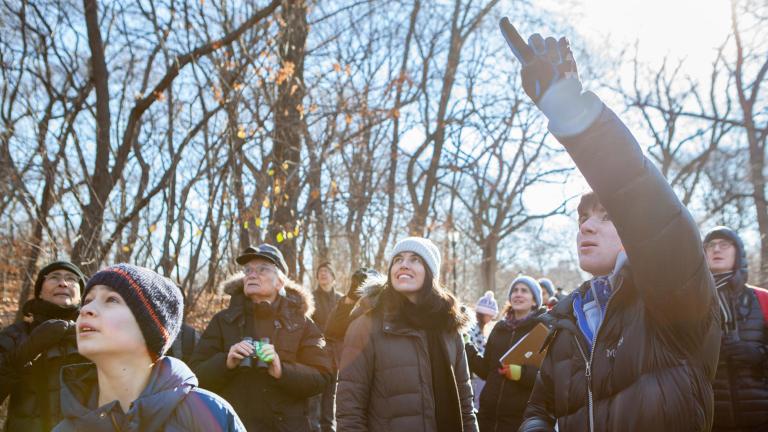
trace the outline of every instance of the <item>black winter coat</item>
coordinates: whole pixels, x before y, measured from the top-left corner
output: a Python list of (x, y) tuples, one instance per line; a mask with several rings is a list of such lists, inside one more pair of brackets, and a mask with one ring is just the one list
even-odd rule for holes
[(520, 323), (518, 327), (514, 328), (504, 320), (499, 321), (493, 328), (486, 344), (484, 355), (479, 355), (475, 347), (471, 344), (466, 344), (470, 371), (486, 381), (480, 396), (479, 410), (477, 415), (480, 432), (490, 432), (517, 431), (523, 419), (523, 414), (533, 388), (538, 368), (530, 366), (523, 366), (521, 377), (518, 381), (509, 380), (497, 371), (501, 366), (500, 359), (508, 350), (540, 322), (544, 322), (540, 317), (547, 311), (542, 308), (529, 318)]
[(328, 320), (339, 299), (342, 298), (342, 294), (334, 290), (326, 292), (319, 288), (312, 292), (315, 309), (312, 315), (311, 314), (312, 319), (320, 329), (325, 329)]
[(642, 152), (634, 138), (613, 112), (604, 107), (598, 119), (582, 133), (573, 137), (560, 139), (606, 210), (617, 230), (629, 260), (615, 281), (602, 324), (596, 333), (593, 350), (574, 320), (573, 298), (588, 289), (588, 282), (551, 310), (555, 332), (532, 393), (520, 431), (551, 430), (556, 418), (560, 432), (579, 431), (707, 431), (712, 427), (713, 409), (712, 384), (718, 359), (721, 333), (714, 282), (707, 266), (697, 226), (663, 177)]
[(321, 332), (310, 318), (312, 302), (309, 294), (297, 287), (293, 288), (286, 287), (286, 296), (281, 298), (274, 325), (274, 337), (272, 341), (280, 358), (282, 369), (281, 379), (275, 379), (264, 370), (255, 367), (227, 369), (226, 360), (230, 347), (250, 334), (246, 327), (246, 307), (252, 303), (242, 293), (242, 278), (229, 282), (227, 289), (232, 295), (230, 307), (214, 316), (204, 332), (192, 356), (190, 365), (197, 376), (202, 387), (217, 393), (230, 402), (249, 432), (266, 431), (300, 432), (309, 430), (306, 401), (308, 397), (321, 393), (331, 378), (331, 356), (327, 349)]
[(78, 352), (74, 334), (67, 335), (61, 342), (51, 347), (34, 360), (20, 368), (12, 363), (11, 358), (19, 347), (28, 341), (30, 333), (40, 324), (49, 318), (45, 316), (35, 316), (32, 322), (20, 322), (12, 324), (0, 332), (0, 403), (10, 396), (4, 431), (47, 432), (61, 420), (60, 398), (60, 384), (59, 377), (61, 368), (66, 365), (87, 362)]
[[(715, 404), (714, 431), (768, 431), (768, 365), (765, 361), (761, 366), (749, 367), (734, 364), (727, 358), (721, 355), (714, 383)], [(768, 333), (763, 313), (756, 295), (751, 287), (740, 284), (734, 291), (735, 301), (735, 312), (738, 328), (738, 336), (740, 340), (765, 347), (768, 346)]]

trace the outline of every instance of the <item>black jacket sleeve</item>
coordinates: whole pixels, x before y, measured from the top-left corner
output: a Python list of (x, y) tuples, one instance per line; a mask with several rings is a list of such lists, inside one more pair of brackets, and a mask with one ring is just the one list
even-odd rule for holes
[(0, 402), (1, 404), (12, 391), (14, 387), (20, 380), (20, 374), (13, 361), (13, 357), (18, 345), (21, 341), (23, 330), (21, 326), (24, 324), (17, 323), (7, 327), (0, 332)]
[[(539, 371), (535, 376), (532, 392), (524, 414), (524, 421), (518, 430), (521, 432), (537, 432), (552, 431), (555, 423), (552, 413), (554, 413), (554, 396), (553, 392), (554, 386), (551, 377), (553, 369), (553, 362), (550, 356), (546, 356)], [(524, 376), (525, 379), (531, 379)]]
[(235, 374), (235, 370), (231, 370), (226, 367), (226, 360), (230, 347), (224, 345), (224, 340), (221, 325), (221, 317), (217, 314), (211, 320), (202, 335), (190, 359), (190, 367), (197, 376), (201, 387), (213, 390), (219, 390), (227, 384)]
[(311, 320), (306, 320), (304, 331), (297, 354), (297, 363), (287, 362), (281, 363), (282, 375), (280, 379), (275, 380), (276, 385), (298, 398), (304, 398), (321, 393), (331, 380), (332, 359), (331, 354), (319, 329)]

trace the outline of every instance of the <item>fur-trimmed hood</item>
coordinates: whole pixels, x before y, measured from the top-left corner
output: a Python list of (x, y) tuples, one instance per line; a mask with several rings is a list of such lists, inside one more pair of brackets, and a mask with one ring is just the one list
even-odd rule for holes
[[(299, 309), (303, 316), (309, 318), (314, 312), (314, 302), (312, 294), (302, 286), (288, 278), (284, 287), (285, 294), (282, 298), (295, 308)], [(235, 308), (241, 309), (243, 304), (247, 299), (243, 291), (245, 276), (241, 271), (224, 280), (220, 286), (220, 290), (232, 296), (229, 307), (230, 309)]]
[[(397, 318), (397, 312), (391, 309), (382, 298), (382, 294), (385, 289), (387, 281), (386, 276), (368, 277), (358, 290), (360, 298), (350, 315), (351, 320), (367, 313), (372, 313), (375, 311), (380, 311), (384, 314), (385, 320), (392, 320)], [(453, 299), (457, 304), (455, 308), (451, 308), (450, 321), (451, 328), (463, 333), (468, 330), (472, 322), (470, 316), (465, 312), (461, 311), (459, 299)], [(447, 294), (453, 298), (453, 296), (449, 293)]]

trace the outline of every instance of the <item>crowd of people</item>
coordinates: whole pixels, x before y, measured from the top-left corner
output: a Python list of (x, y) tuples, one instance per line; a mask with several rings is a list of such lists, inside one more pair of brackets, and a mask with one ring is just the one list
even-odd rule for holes
[[(333, 264), (325, 262), (315, 268), (316, 291), (311, 292), (289, 278), (289, 269), (280, 250), (269, 243), (247, 248), (235, 259), (242, 271), (224, 283), (231, 302), (211, 319), (201, 336), (182, 322), (184, 301), (179, 287), (151, 270), (128, 264), (115, 264), (86, 277), (74, 263), (59, 260), (42, 268), (35, 279), (34, 297), (22, 305), (25, 318), (0, 332), (0, 399), (9, 398), (6, 431), (466, 431), (768, 431), (768, 291), (749, 285), (745, 247), (736, 230), (717, 226), (702, 238), (693, 219), (621, 121), (595, 94), (583, 91), (568, 42), (534, 35), (528, 43), (535, 56), (523, 62), (523, 88), (548, 119), (550, 131), (563, 145), (593, 190), (579, 200), (576, 243), (580, 267), (592, 277), (566, 295), (548, 279), (517, 275), (499, 300), (492, 291), (479, 297), (473, 313), (440, 284), (441, 250), (426, 237), (405, 237), (395, 244), (382, 273), (363, 268), (354, 273), (345, 292), (340, 292)], [(540, 364), (502, 362), (503, 355), (541, 324), (549, 332), (538, 348), (545, 356)]]

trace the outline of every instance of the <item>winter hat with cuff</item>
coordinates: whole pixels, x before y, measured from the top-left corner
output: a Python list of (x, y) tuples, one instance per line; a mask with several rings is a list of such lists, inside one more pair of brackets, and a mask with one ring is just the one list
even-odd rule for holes
[(93, 275), (88, 281), (83, 295), (86, 296), (90, 289), (96, 285), (106, 285), (122, 296), (135, 318), (144, 337), (150, 355), (154, 360), (163, 356), (176, 338), (180, 330), (183, 318), (183, 299), (180, 289), (170, 280), (149, 269), (128, 264), (122, 263), (105, 268)]
[(533, 295), (535, 304), (537, 309), (542, 306), (542, 296), (541, 287), (537, 281), (533, 278), (529, 276), (524, 275), (520, 275), (514, 279), (509, 286), (508, 290), (507, 299), (511, 299), (512, 289), (516, 284), (521, 283), (525, 284), (529, 289)]
[(399, 241), (395, 246), (391, 254), (390, 263), (397, 254), (403, 252), (413, 252), (421, 257), (429, 268), (434, 278), (438, 280), (441, 263), (441, 257), (439, 249), (431, 240), (420, 237), (408, 237)]
[(555, 291), (553, 282), (550, 279), (546, 278), (542, 278), (537, 281), (542, 289), (546, 290), (550, 298), (555, 296)]

